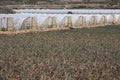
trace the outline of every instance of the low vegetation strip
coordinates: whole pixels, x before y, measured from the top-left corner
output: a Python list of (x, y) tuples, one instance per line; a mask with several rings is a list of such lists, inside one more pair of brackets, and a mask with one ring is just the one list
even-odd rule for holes
[(78, 29), (66, 30), (61, 30), (53, 31), (39, 32), (33, 33), (35, 32), (30, 32), (25, 34), (9, 35), (0, 35), (0, 80), (120, 80), (120, 31), (120, 27), (118, 26), (105, 26), (107, 27), (87, 28)]
[(15, 13), (13, 10), (7, 7), (0, 7), (0, 14), (11, 14)]

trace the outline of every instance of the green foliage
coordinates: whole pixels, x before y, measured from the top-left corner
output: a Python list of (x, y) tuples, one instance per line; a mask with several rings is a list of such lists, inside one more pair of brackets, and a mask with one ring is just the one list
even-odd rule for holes
[(1, 31), (7, 31), (7, 28), (1, 28)]
[(114, 5), (118, 4), (118, 2), (120, 2), (119, 0), (112, 0), (108, 2), (111, 6)]
[(4, 14), (13, 13), (11, 14), (15, 13), (12, 9), (5, 7), (0, 7), (0, 13), (6, 13)]
[(120, 64), (120, 26), (105, 26), (107, 27), (87, 28), (80, 29), (64, 30), (53, 31), (43, 32), (32, 32), (24, 34), (10, 35), (0, 35), (0, 78), (4, 80), (85, 80), (119, 80)]

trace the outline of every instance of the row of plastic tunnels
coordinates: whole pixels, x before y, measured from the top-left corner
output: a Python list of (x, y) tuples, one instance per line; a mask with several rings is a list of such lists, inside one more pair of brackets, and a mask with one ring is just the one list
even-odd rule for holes
[(49, 16), (42, 20), (42, 17), (41, 20), (40, 20), (35, 17), (28, 17), (18, 22), (17, 21), (15, 22), (12, 17), (1, 17), (0, 20), (0, 31), (9, 31), (20, 30), (35, 29), (44, 28), (42, 29), (51, 28), (71, 28), (69, 27), (76, 28), (91, 27), (103, 26), (108, 25), (119, 25), (120, 23), (120, 16), (116, 15), (112, 15), (108, 16), (106, 15), (96, 16), (92, 15), (85, 17), (87, 16), (77, 16), (77, 18), (75, 18), (71, 16), (67, 15), (69, 16), (65, 16), (62, 18), (57, 18), (54, 16)]

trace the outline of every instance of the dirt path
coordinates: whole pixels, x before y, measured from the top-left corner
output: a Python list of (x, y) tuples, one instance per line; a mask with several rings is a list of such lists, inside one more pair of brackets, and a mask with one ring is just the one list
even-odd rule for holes
[(50, 31), (61, 30), (65, 30), (70, 28), (60, 28), (62, 29), (57, 28), (53, 28), (51, 29), (40, 29), (36, 30), (38, 29), (34, 30), (24, 30), (12, 31), (0, 31), (0, 35), (4, 34), (7, 35), (11, 35), (14, 34), (12, 35), (16, 34), (20, 34), (32, 32), (41, 32)]

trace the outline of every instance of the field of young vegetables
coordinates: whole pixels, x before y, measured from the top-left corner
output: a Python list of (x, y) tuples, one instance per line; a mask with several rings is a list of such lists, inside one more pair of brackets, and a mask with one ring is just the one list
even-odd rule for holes
[(22, 34), (0, 35), (0, 80), (120, 80), (120, 26), (105, 26), (107, 27), (86, 28), (79, 29), (61, 30), (54, 31), (40, 32), (33, 32)]

